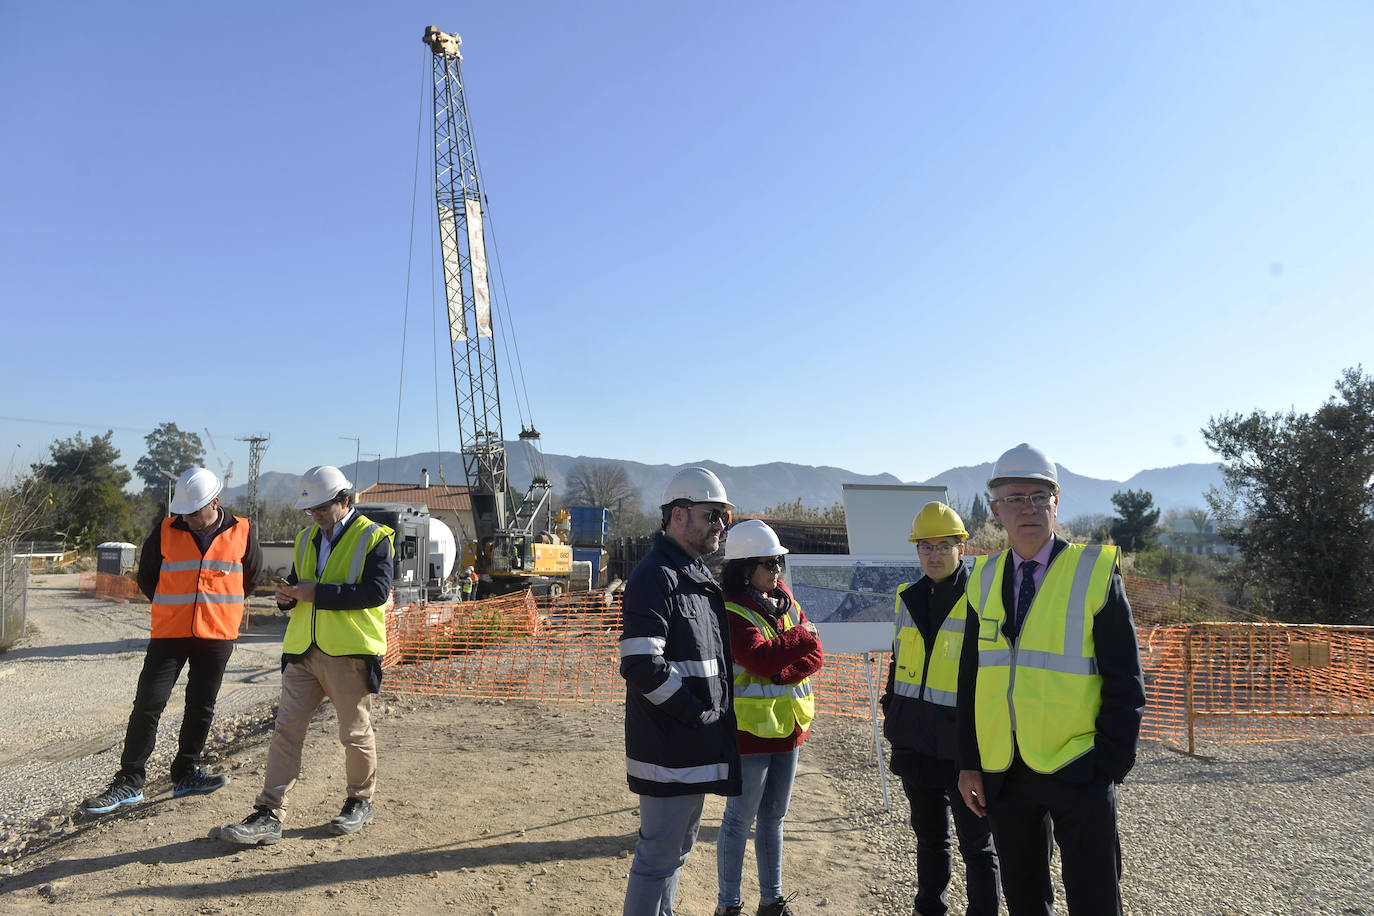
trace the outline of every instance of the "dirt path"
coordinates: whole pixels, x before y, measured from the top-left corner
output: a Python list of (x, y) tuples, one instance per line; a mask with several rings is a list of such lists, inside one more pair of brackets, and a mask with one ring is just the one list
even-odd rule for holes
[[(149, 632), (147, 603), (117, 603), (79, 596), (76, 575), (31, 576), (28, 603), (28, 636), (0, 658), (0, 709), (6, 710), (0, 743), (0, 825), (15, 826), (70, 803), (107, 783), (115, 772)], [(217, 706), (217, 728), (221, 737), (279, 695), (281, 626), (260, 624), (241, 637), (228, 666)], [(158, 749), (150, 763), (149, 778), (162, 776), (174, 750), (184, 704), (185, 674), (181, 675), (159, 726)], [(261, 611), (264, 600), (258, 598), (253, 609)]]
[[(260, 738), (222, 761), (234, 782), (211, 796), (173, 800), (164, 795), (123, 814), (76, 825), (67, 836), (30, 850), (0, 887), (7, 912), (47, 911), (53, 903), (70, 912), (147, 912), (176, 914), (314, 912), (448, 912), (458, 914), (618, 914), (637, 826), (634, 797), (624, 785), (620, 711), (614, 707), (495, 701), (392, 700), (381, 704), (377, 723), (381, 771), (376, 820), (355, 837), (337, 838), (321, 829), (343, 800), (343, 761), (332, 712), (311, 726), (303, 778), (293, 797), (282, 844), (244, 850), (212, 838), (213, 829), (247, 815), (261, 776), (266, 738)], [(864, 832), (849, 819), (833, 780), (808, 764), (821, 754), (804, 755), (789, 822), (784, 874), (815, 877), (801, 888), (807, 911), (853, 914), (874, 911), (860, 901), (869, 884)], [(723, 802), (712, 798), (679, 888), (680, 913), (710, 913), (715, 893), (714, 842)], [(758, 899), (750, 862), (746, 864), (746, 899)], [(815, 862), (829, 863), (821, 875), (807, 865)]]
[[(210, 796), (172, 800), (166, 778), (151, 783), (147, 803), (102, 819), (70, 817), (80, 796), (113, 774), (147, 633), (146, 606), (115, 604), (75, 597), (75, 577), (40, 577), (31, 592), (30, 620), (37, 631), (0, 660), (0, 702), (14, 714), (0, 744), (0, 781), (11, 786), (5, 809), (12, 825), (19, 810), (48, 812), (46, 837), (28, 832), (24, 854), (0, 869), (4, 911), (203, 913), (444, 912), (459, 914), (618, 914), (637, 827), (636, 798), (625, 786), (620, 706), (432, 699), (381, 695), (376, 708), (380, 770), (376, 820), (355, 837), (338, 838), (321, 829), (343, 802), (343, 758), (332, 710), (326, 705), (311, 729), (282, 844), (249, 850), (230, 846), (212, 836), (220, 826), (244, 818), (261, 783), (271, 702), (277, 694), (280, 633), (246, 637), (234, 654), (217, 713), (217, 737), (234, 743), (214, 765), (231, 775), (231, 785)], [(850, 914), (878, 911), (865, 898), (876, 860), (866, 852), (865, 830), (846, 812), (832, 752), (857, 756), (853, 765), (864, 768), (865, 724), (847, 722), (818, 727), (803, 753), (789, 824), (784, 868), (810, 911)], [(679, 884), (680, 913), (710, 913), (716, 890), (714, 844), (724, 800), (709, 799), (698, 844)], [(182, 699), (178, 690), (164, 716), (158, 752), (174, 745)], [(751, 858), (745, 867), (745, 901), (758, 899)], [(823, 876), (812, 876), (815, 862), (830, 862)]]

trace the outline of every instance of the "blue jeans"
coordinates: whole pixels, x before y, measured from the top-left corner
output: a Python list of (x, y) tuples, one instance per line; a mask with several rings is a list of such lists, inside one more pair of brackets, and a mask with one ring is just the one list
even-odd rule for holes
[(704, 804), (704, 794), (667, 797), (639, 796), (640, 828), (630, 872), (623, 912), (624, 916), (671, 916), (680, 871), (696, 839)]
[(746, 845), (751, 827), (757, 818), (755, 849), (761, 900), (770, 902), (782, 898), (782, 858), (783, 824), (788, 809), (798, 758), (798, 748), (784, 753), (743, 755), (741, 759), (742, 794), (727, 799), (717, 842), (718, 906), (727, 907), (740, 905), (741, 877)]

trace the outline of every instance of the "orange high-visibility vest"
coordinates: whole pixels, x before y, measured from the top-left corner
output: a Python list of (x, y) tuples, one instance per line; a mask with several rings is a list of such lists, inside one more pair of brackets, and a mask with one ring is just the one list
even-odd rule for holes
[(162, 521), (161, 532), (162, 563), (151, 609), (153, 638), (195, 637), (217, 639), (237, 638), (245, 607), (245, 587), (242, 562), (249, 542), (249, 521), (241, 518), (214, 538), (203, 556), (191, 531), (172, 526), (173, 517)]

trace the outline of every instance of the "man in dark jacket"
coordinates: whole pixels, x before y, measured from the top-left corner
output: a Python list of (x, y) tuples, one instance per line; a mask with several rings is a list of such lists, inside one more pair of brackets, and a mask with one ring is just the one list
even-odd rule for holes
[(623, 599), (624, 625), (619, 641), (620, 671), (627, 683), (625, 730), (628, 785), (640, 796), (640, 827), (625, 900), (624, 916), (671, 916), (680, 869), (695, 842), (706, 794), (739, 795), (740, 767), (732, 693), (733, 667), (722, 591), (701, 557), (716, 552), (732, 506), (719, 479), (705, 468), (686, 468), (669, 481), (661, 507), (664, 523), (651, 552), (638, 564), (628, 580)]
[(1056, 465), (1043, 451), (1023, 443), (1001, 455), (988, 482), (993, 514), (1007, 531), (1010, 550), (976, 560), (967, 586), (968, 623), (961, 654), (958, 691), (959, 787), (967, 807), (990, 821), (999, 856), (1004, 891), (1011, 916), (1048, 916), (1053, 913), (1049, 831), (1059, 847), (1069, 916), (1104, 916), (1122, 913), (1116, 785), (1122, 783), (1134, 764), (1139, 730), (1146, 701), (1135, 630), (1123, 586), (1116, 547), (1071, 544), (1054, 533), (1059, 491)]
[(952, 874), (953, 860), (949, 826), (951, 813), (967, 875), (967, 916), (995, 916), (999, 909), (998, 863), (987, 821), (974, 815), (961, 800), (957, 783), (956, 700), (960, 647), (964, 637), (967, 604), (964, 594), (969, 572), (963, 561), (966, 531), (956, 511), (940, 502), (928, 503), (915, 518), (909, 540), (915, 543), (924, 575), (916, 582), (899, 587), (894, 628), (893, 655), (883, 698), (884, 732), (892, 747), (891, 770), (900, 777), (910, 805), (912, 826), (917, 840), (917, 887), (912, 916), (943, 916), (948, 913), (947, 890)]

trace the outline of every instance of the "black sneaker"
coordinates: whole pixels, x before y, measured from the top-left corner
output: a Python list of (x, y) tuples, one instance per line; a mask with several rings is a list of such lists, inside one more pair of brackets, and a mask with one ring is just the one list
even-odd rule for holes
[(372, 820), (373, 812), (371, 804), (367, 801), (355, 798), (350, 796), (344, 804), (340, 814), (332, 819), (328, 827), (331, 833), (338, 835), (355, 834), (363, 826)]
[(252, 813), (240, 823), (228, 825), (220, 830), (220, 837), (228, 842), (244, 845), (268, 845), (278, 843), (282, 838), (282, 825), (271, 809), (265, 806), (257, 806)]
[(223, 774), (206, 774), (199, 766), (177, 780), (173, 793), (174, 797), (181, 797), (189, 794), (214, 792), (227, 784), (228, 778)]
[(779, 898), (774, 901), (766, 903), (761, 902), (757, 911), (757, 916), (796, 916), (787, 904), (798, 896), (795, 891), (793, 894), (785, 898)]
[(101, 814), (108, 813), (119, 807), (136, 803), (142, 801), (144, 797), (141, 787), (135, 786), (129, 777), (118, 774), (103, 793), (83, 799), (82, 808), (88, 814)]

